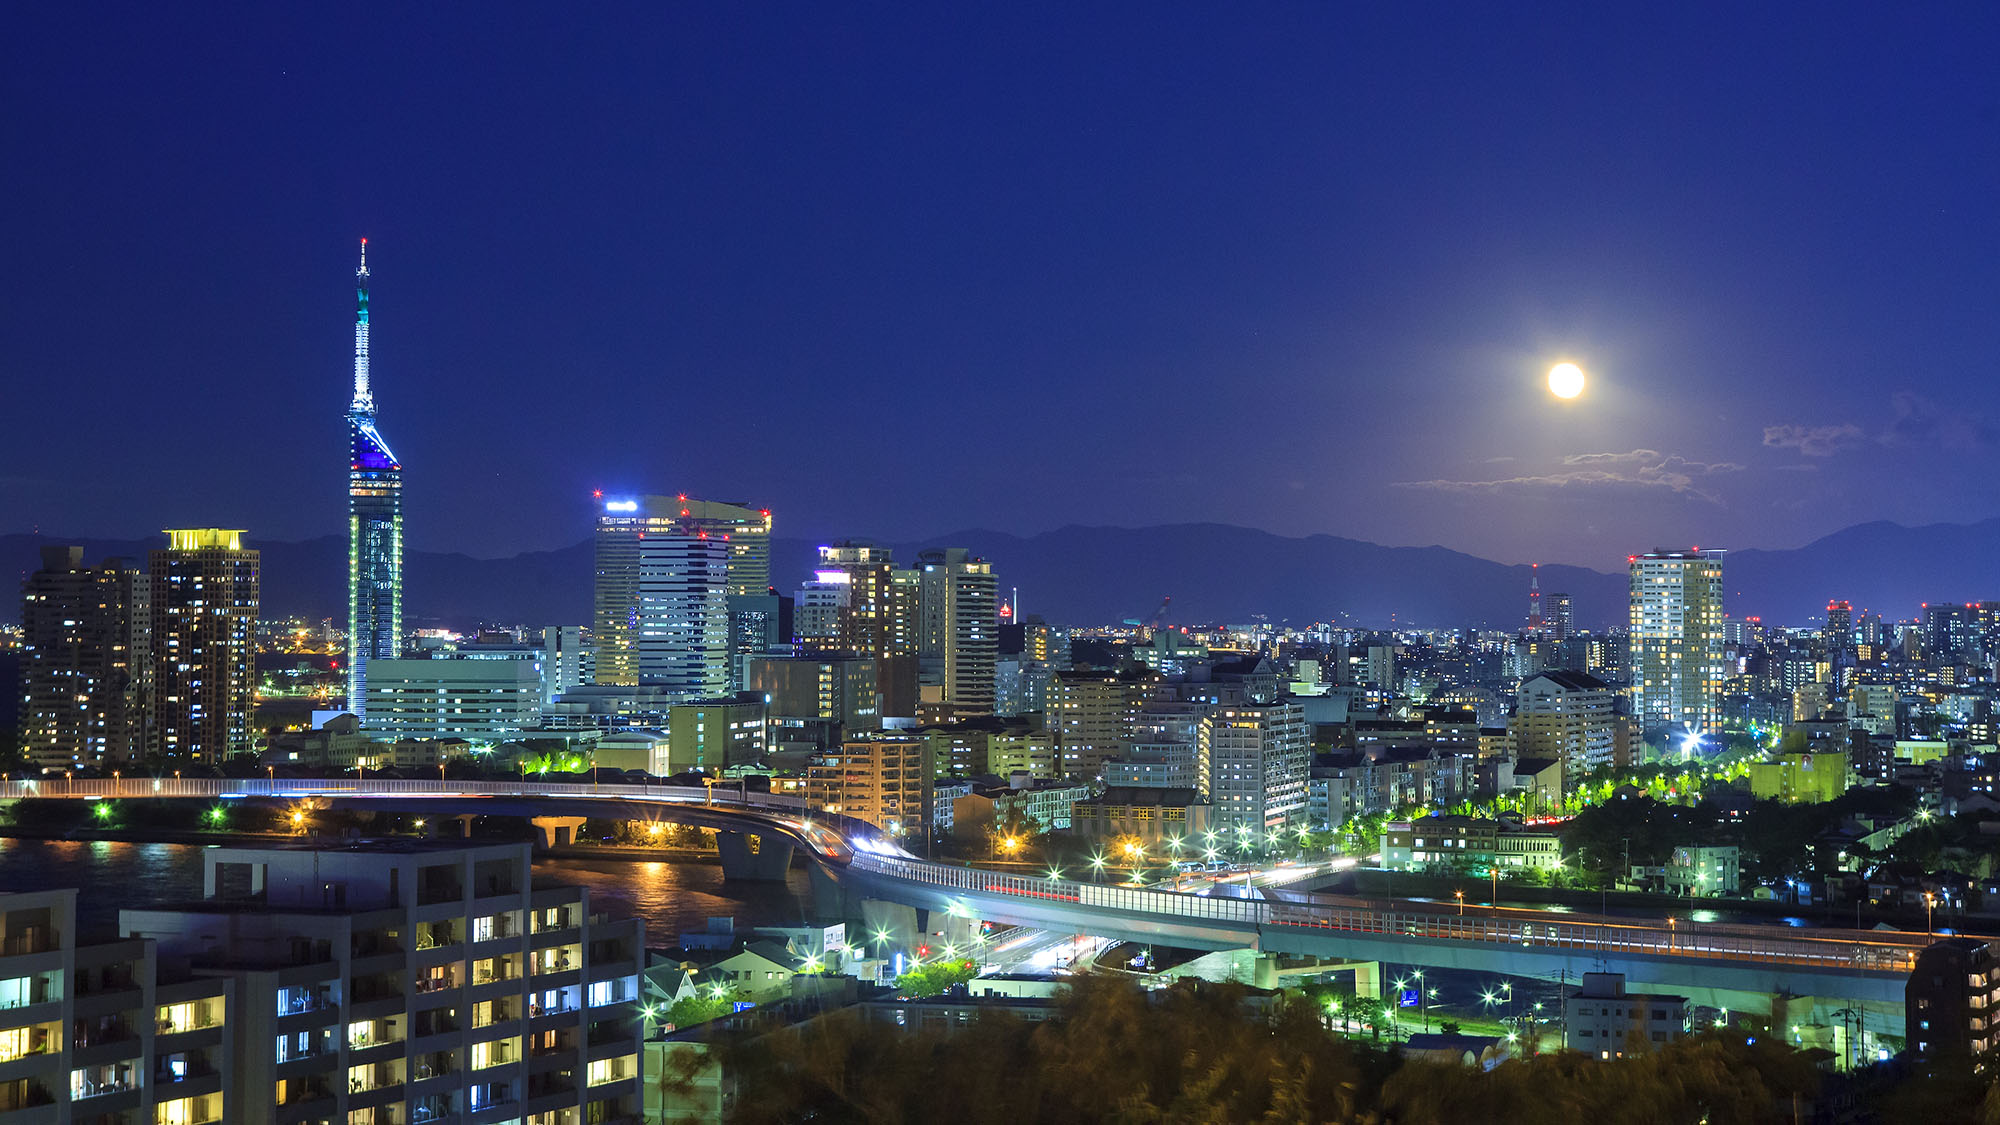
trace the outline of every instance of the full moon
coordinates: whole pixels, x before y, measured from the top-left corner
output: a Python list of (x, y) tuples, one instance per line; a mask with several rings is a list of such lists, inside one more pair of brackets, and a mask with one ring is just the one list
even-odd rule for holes
[(1585, 374), (1576, 364), (1565, 362), (1556, 365), (1550, 369), (1547, 380), (1550, 391), (1559, 398), (1572, 399), (1581, 394), (1585, 385)]

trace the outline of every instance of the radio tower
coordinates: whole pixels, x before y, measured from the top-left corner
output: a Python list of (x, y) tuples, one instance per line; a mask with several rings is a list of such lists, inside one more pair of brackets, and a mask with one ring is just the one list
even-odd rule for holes
[(357, 274), (357, 311), (354, 358), (354, 393), (348, 416), (350, 443), (349, 499), (350, 549), (347, 710), (365, 721), (365, 693), (368, 661), (400, 657), (403, 542), (403, 516), (401, 504), (401, 465), (378, 431), (370, 381), (369, 332), (369, 275), (364, 237)]
[(1538, 580), (1538, 564), (1531, 564), (1531, 580), (1529, 594), (1529, 611), (1527, 625), (1527, 631), (1538, 633), (1544, 630), (1543, 602)]

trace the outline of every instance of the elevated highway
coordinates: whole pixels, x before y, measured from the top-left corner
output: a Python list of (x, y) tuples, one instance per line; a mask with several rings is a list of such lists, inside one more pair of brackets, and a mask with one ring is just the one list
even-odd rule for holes
[(1051, 876), (1037, 877), (924, 861), (870, 824), (811, 811), (799, 798), (717, 788), (557, 782), (130, 778), (0, 782), (0, 801), (34, 798), (303, 802), (458, 816), (507, 815), (542, 820), (585, 817), (653, 819), (718, 829), (726, 874), (780, 878), (796, 850), (809, 858), (823, 915), (856, 918), (863, 902), (887, 903), (961, 919), (980, 919), (1192, 949), (1252, 949), (1266, 954), (1572, 979), (1587, 971), (1622, 972), (1634, 986), (1688, 995), (1694, 1002), (1752, 1012), (1788, 996), (1793, 1019), (1847, 1008), (1868, 1011), (1870, 1029), (1899, 1036), (1905, 978), (1930, 938), (1927, 934), (1660, 921), (1266, 891), (1256, 898), (1222, 897)]

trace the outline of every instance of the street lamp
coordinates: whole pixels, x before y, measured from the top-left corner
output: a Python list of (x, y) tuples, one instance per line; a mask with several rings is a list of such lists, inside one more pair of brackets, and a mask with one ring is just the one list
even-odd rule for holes
[(1933, 893), (1926, 891), (1923, 896), (1926, 907), (1927, 938), (1935, 935), (1932, 920), (1932, 914), (1935, 900)]
[(1459, 916), (1464, 917), (1465, 901), (1464, 891), (1461, 889), (1453, 891), (1459, 908)]

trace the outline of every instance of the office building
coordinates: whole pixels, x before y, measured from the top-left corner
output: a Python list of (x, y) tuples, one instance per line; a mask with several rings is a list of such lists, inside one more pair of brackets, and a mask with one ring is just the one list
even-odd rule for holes
[(377, 661), (368, 685), (366, 732), (387, 739), (463, 739), (497, 743), (539, 726), (544, 693), (542, 661), (531, 655), (500, 659), (470, 658), (459, 654), (436, 657)]
[(585, 629), (580, 626), (548, 626), (543, 631), (541, 654), (545, 706), (552, 705), (559, 696), (592, 682), (593, 654), (584, 639)]
[(1556, 641), (1566, 640), (1575, 635), (1574, 619), (1571, 595), (1567, 593), (1551, 592), (1546, 597), (1546, 615), (1544, 621), (1544, 630)]
[(1555, 670), (1525, 679), (1517, 693), (1516, 713), (1509, 724), (1514, 752), (1521, 757), (1561, 759), (1568, 777), (1613, 765), (1617, 729), (1616, 692), (1595, 677), (1579, 671)]
[(250, 718), (256, 685), (254, 639), (259, 602), (260, 552), (242, 547), (240, 530), (201, 528), (168, 531), (169, 547), (149, 554), (149, 592), (154, 683), (154, 728), (161, 753), (214, 762), (252, 749)]
[[(333, 1121), (382, 1125), (451, 1120), (563, 1123), (636, 1119), (642, 1094), (637, 982), (644, 955), (642, 923), (593, 913), (589, 890), (533, 882), (528, 844), (456, 846), (397, 840), (338, 849), (213, 847), (203, 854), (204, 898), (188, 908), (121, 910), (121, 931), (156, 948), (161, 976), (221, 979), (232, 985), (223, 1031), (175, 1031), (195, 1043), (221, 1043), (230, 1058), (208, 1116), (151, 1114), (156, 1125)], [(163, 1003), (160, 1025), (181, 1027)]]
[(1630, 668), (1635, 717), (1646, 730), (1709, 732), (1719, 728), (1721, 695), (1725, 670), (1722, 639), (1722, 551), (1656, 551), (1630, 558)]
[(924, 664), (934, 669), (941, 701), (958, 717), (993, 713), (995, 704), (995, 667), (998, 657), (997, 587), (991, 564), (959, 548), (925, 551), (917, 561), (920, 574), (918, 618), (919, 657)]
[(1105, 760), (1126, 756), (1132, 742), (1134, 719), (1151, 694), (1158, 678), (1150, 673), (1143, 677), (1079, 670), (1059, 672), (1051, 679), (1047, 692), (1046, 725), (1059, 736), (1061, 772), (1077, 779), (1094, 780), (1101, 776)]
[(715, 699), (673, 704), (668, 713), (668, 736), (663, 757), (657, 750), (649, 771), (661, 777), (691, 771), (718, 777), (727, 767), (751, 765), (762, 762), (768, 750), (767, 708), (762, 694), (747, 693)]
[(920, 832), (930, 823), (933, 791), (932, 750), (928, 740), (918, 735), (877, 733), (849, 739), (812, 760), (807, 769), (805, 797), (814, 808), (861, 819), (891, 833)]
[(729, 682), (729, 627), (727, 607), (729, 544), (704, 532), (684, 526), (676, 531), (648, 535), (639, 544), (640, 572), (636, 648), (639, 684), (661, 686), (670, 698), (687, 701), (726, 695)]
[(1826, 620), (1822, 630), (1822, 645), (1826, 653), (1835, 657), (1854, 646), (1855, 638), (1851, 603), (1844, 600), (1834, 600), (1827, 603)]
[(877, 663), (866, 656), (809, 655), (793, 657), (754, 657), (746, 660), (746, 690), (767, 698), (773, 744), (807, 745), (815, 748), (837, 745), (844, 737), (881, 726), (875, 678)]
[(2000, 965), (1990, 944), (1977, 938), (1953, 937), (1937, 940), (1920, 953), (1905, 986), (1906, 1043), (1921, 1068), (1930, 1069), (1942, 1062), (1962, 1062), (1987, 1053), (2000, 1041), (2000, 984)]
[(1656, 1050), (1685, 1034), (1687, 1022), (1687, 998), (1676, 995), (1627, 993), (1623, 973), (1585, 972), (1580, 990), (1563, 998), (1566, 1047), (1603, 1059)]
[(1212, 706), (1201, 702), (1157, 699), (1146, 702), (1133, 718), (1129, 745), (1121, 756), (1104, 760), (1101, 769), (1102, 779), (1107, 786), (1142, 786), (1189, 789), (1205, 800), (1209, 794), (1210, 778), (1209, 763), (1201, 755), (1203, 746), (1198, 727)]
[(1206, 797), (1212, 804), (1215, 823), (1233, 830), (1247, 827), (1257, 832), (1305, 823), (1307, 779), (1311, 760), (1309, 731), (1302, 706), (1294, 702), (1218, 706), (1197, 724), (1198, 755), (1208, 763), (1209, 778)]
[(371, 382), (369, 336), (370, 328), (369, 275), (364, 238), (356, 277), (357, 305), (354, 344), (354, 391), (348, 415), (349, 446), (348, 708), (365, 721), (367, 669), (372, 660), (399, 658), (402, 644), (403, 526), (401, 464), (378, 430)]
[[(766, 510), (676, 496), (644, 496), (601, 499), (594, 539), (595, 573), (593, 635), (598, 651), (597, 683), (630, 686), (641, 682), (640, 658), (642, 545), (649, 539), (662, 536), (709, 537), (725, 544), (724, 594), (759, 595), (769, 593), (771, 514)], [(726, 601), (718, 613), (727, 614)]]
[(144, 575), (117, 558), (93, 567), (84, 567), (82, 547), (42, 547), (42, 567), (23, 583), (20, 653), (20, 753), (35, 767), (51, 769), (119, 763), (142, 758), (149, 748), (151, 692), (150, 588)]
[(794, 632), (794, 598), (771, 593), (755, 595), (729, 595), (725, 602), (729, 625), (730, 687), (732, 691), (748, 690), (748, 659), (789, 651)]
[(846, 595), (840, 600), (832, 633), (832, 648), (880, 659), (891, 654), (892, 595), (892, 566), (890, 549), (865, 541), (842, 541), (819, 548), (815, 577), (821, 582), (840, 586)]

